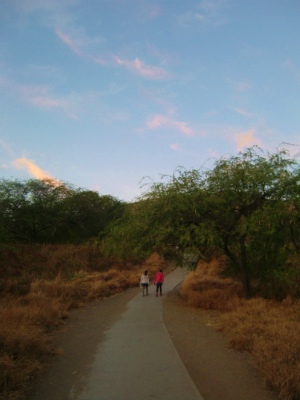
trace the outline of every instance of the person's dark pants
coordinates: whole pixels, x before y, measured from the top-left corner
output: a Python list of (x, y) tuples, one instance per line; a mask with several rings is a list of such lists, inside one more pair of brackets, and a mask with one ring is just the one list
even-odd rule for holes
[(160, 295), (162, 295), (162, 282), (157, 282), (156, 285), (156, 293), (160, 292)]

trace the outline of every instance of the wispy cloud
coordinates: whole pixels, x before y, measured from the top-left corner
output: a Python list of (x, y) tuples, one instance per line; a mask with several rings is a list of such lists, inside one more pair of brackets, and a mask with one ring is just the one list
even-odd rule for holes
[(138, 58), (131, 60), (125, 59), (115, 55), (96, 55), (86, 49), (92, 43), (101, 42), (101, 39), (94, 39), (87, 38), (83, 31), (79, 31), (76, 35), (64, 32), (60, 29), (56, 29), (56, 34), (62, 42), (70, 48), (72, 52), (76, 54), (78, 57), (85, 58), (102, 65), (112, 65), (121, 66), (134, 73), (148, 79), (161, 80), (168, 78), (170, 74), (165, 69), (147, 64)]
[(187, 29), (212, 28), (216, 28), (225, 24), (229, 21), (225, 13), (228, 6), (228, 0), (202, 0), (194, 9), (189, 11), (182, 15), (178, 17), (178, 21), (181, 26)]
[(251, 129), (249, 130), (235, 135), (234, 138), (235, 144), (236, 142), (237, 150), (239, 151), (246, 147), (250, 147), (254, 145), (262, 146), (262, 142), (259, 138), (255, 137), (256, 131), (255, 129)]
[(162, 80), (168, 78), (169, 74), (163, 69), (158, 67), (148, 65), (144, 63), (144, 62), (137, 58), (133, 60), (128, 60), (122, 59), (116, 56), (115, 55), (114, 59), (117, 64), (122, 66), (133, 72), (146, 78), (157, 80)]
[(245, 109), (239, 108), (230, 107), (230, 109), (243, 116), (247, 118), (252, 118), (256, 116), (256, 114), (252, 113)]
[(35, 178), (41, 180), (50, 180), (55, 184), (60, 186), (61, 182), (53, 178), (53, 176), (36, 165), (34, 161), (30, 160), (25, 157), (23, 157), (13, 161), (13, 165), (17, 168), (21, 169), (25, 169), (31, 175)]
[(196, 133), (195, 132), (192, 128), (189, 127), (187, 122), (180, 121), (167, 115), (156, 114), (149, 119), (146, 124), (147, 129), (168, 128), (172, 128), (177, 130), (186, 136), (192, 136)]
[(181, 145), (177, 143), (172, 143), (174, 144), (170, 144), (169, 146), (173, 151), (177, 151), (176, 152), (181, 150)]
[(101, 36), (91, 37), (87, 35), (84, 29), (76, 27), (68, 21), (59, 24), (64, 26), (62, 27), (56, 27), (55, 32), (59, 39), (66, 45), (78, 56), (93, 59), (92, 53), (98, 50), (100, 45), (101, 46), (107, 41)]
[(80, 43), (77, 42), (69, 36), (65, 34), (61, 31), (58, 29), (56, 29), (56, 33), (63, 43), (67, 45), (74, 53), (80, 57), (84, 56), (83, 55), (83, 52), (82, 54)]
[(232, 85), (234, 90), (237, 92), (247, 92), (252, 89), (252, 86), (250, 82), (245, 80), (236, 80), (228, 79), (227, 81)]
[(289, 60), (286, 60), (285, 65), (292, 73), (296, 79), (299, 84), (300, 82), (300, 70), (299, 70), (291, 59), (287, 59)]
[(19, 98), (23, 102), (30, 104), (38, 108), (47, 109), (55, 109), (59, 110), (63, 112), (69, 117), (73, 119), (77, 119), (77, 112), (76, 101), (70, 96), (59, 97), (51, 94), (51, 89), (46, 85), (29, 85), (19, 84), (13, 81), (6, 79), (2, 78), (0, 81), (0, 86)]

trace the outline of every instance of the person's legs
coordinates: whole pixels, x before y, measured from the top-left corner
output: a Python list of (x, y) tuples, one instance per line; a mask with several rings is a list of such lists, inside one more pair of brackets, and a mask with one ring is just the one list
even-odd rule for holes
[(162, 295), (162, 285), (161, 281), (159, 287), (160, 291), (160, 295)]
[(158, 296), (158, 293), (159, 291), (161, 296), (162, 294), (162, 284), (161, 282), (157, 282), (156, 287), (156, 296)]
[(146, 294), (148, 297), (148, 284), (146, 284)]

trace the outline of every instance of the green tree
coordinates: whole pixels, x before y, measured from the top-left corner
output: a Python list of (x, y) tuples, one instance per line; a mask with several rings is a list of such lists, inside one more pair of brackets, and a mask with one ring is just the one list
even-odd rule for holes
[[(214, 169), (207, 174), (207, 191), (212, 207), (208, 217), (214, 222), (216, 243), (224, 252), (232, 262), (236, 273), (240, 274), (247, 295), (251, 295), (251, 280), (255, 278), (265, 282), (279, 270), (285, 268), (291, 249), (291, 237), (289, 227), (293, 224), (289, 210), (292, 204), (297, 200), (299, 193), (297, 182), (299, 181), (299, 167), (295, 160), (290, 159), (286, 151), (280, 151), (275, 154), (260, 155), (255, 147), (235, 157), (221, 160), (217, 162)], [(292, 250), (296, 250), (294, 245)]]
[(81, 242), (90, 238), (102, 235), (107, 224), (114, 218), (117, 211), (122, 208), (122, 202), (110, 196), (101, 196), (96, 192), (80, 189), (74, 189), (71, 185), (64, 183), (58, 184), (50, 180), (32, 180), (27, 181), (5, 180), (0, 181), (0, 240), (10, 242), (16, 241), (45, 243), (54, 242)]
[(63, 184), (58, 185), (49, 180), (39, 181), (41, 180), (29, 180), (24, 182), (16, 180), (12, 181), (6, 180), (2, 180), (0, 186), (1, 224), (5, 232), (6, 239), (9, 241), (13, 240), (29, 242), (40, 241), (54, 236), (62, 217), (59, 211), (59, 203), (61, 199), (68, 195), (70, 189)]
[(215, 252), (222, 252), (226, 255), (234, 273), (243, 283), (246, 295), (250, 297), (252, 290), (251, 285), (253, 281), (265, 284), (272, 278), (283, 276), (281, 272), (286, 270), (287, 263), (299, 249), (299, 167), (296, 161), (290, 158), (286, 151), (280, 151), (274, 154), (263, 154), (255, 147), (236, 156), (218, 160), (212, 169), (207, 171), (199, 170), (187, 171), (181, 168), (162, 182), (152, 183), (149, 190), (141, 200), (127, 209), (126, 217), (114, 224), (107, 243), (118, 243), (119, 253), (123, 251), (124, 255), (144, 253), (155, 250), (166, 256), (174, 257), (181, 265), (186, 259), (195, 260)]
[(82, 241), (91, 237), (102, 237), (107, 226), (115, 217), (122, 208), (124, 203), (113, 197), (108, 195), (100, 196), (97, 192), (79, 189), (71, 192), (69, 196), (65, 198), (61, 205), (64, 215), (64, 219), (60, 235), (63, 239), (66, 235), (69, 239)]

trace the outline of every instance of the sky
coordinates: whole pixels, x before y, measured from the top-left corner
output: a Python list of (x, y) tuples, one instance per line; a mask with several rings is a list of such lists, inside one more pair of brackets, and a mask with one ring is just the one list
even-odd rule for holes
[(162, 175), (172, 175), (180, 166), (188, 170), (210, 167), (218, 159), (236, 154), (255, 145), (270, 153), (283, 146), (295, 154), (300, 152), (300, 0), (0, 0), (0, 178), (24, 180), (48, 178), (68, 183), (78, 188), (97, 191), (101, 195), (110, 195), (130, 203), (147, 190), (150, 181), (159, 182)]

